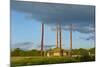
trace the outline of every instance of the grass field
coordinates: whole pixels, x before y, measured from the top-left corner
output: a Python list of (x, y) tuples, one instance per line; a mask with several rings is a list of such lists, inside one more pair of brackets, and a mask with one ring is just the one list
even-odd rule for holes
[(37, 65), (50, 64), (64, 63), (80, 62), (89, 61), (94, 61), (95, 59), (93, 56), (92, 58), (86, 57), (81, 58), (77, 57), (72, 58), (74, 57), (11, 57), (11, 67), (22, 66), (33, 65)]

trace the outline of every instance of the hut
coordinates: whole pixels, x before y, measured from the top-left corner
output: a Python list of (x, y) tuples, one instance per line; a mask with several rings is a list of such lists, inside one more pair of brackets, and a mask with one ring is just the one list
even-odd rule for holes
[(54, 48), (52, 49), (47, 52), (47, 56), (68, 56), (68, 51), (63, 49), (58, 48)]

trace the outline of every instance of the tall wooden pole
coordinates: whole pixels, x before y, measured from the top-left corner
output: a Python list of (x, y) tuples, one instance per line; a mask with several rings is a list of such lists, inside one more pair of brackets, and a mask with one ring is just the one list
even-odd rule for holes
[(70, 54), (69, 54), (71, 58), (72, 54), (72, 23), (70, 26)]
[(59, 25), (59, 30), (60, 34), (59, 32), (60, 40), (60, 56), (63, 56), (62, 49), (62, 36), (61, 25)]
[(57, 24), (56, 31), (56, 48), (58, 48), (58, 26)]
[(60, 35), (59, 33), (60, 39), (60, 49), (62, 49), (62, 35), (61, 28), (61, 24), (59, 27)]
[(43, 56), (43, 52), (44, 42), (44, 24), (42, 22), (42, 32), (41, 43), (41, 56)]

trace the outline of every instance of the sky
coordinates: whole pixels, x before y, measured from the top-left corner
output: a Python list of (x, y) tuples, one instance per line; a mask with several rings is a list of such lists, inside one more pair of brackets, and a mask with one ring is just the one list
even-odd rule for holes
[[(69, 43), (70, 45), (69, 36), (69, 24), (73, 24), (73, 48), (89, 48), (94, 47), (95, 31), (95, 24), (94, 6), (83, 6), (75, 5), (77, 6), (70, 5), (54, 4), (47, 4), (34, 2), (32, 3), (28, 2), (22, 3), (24, 2), (15, 2), (15, 1), (11, 3), (11, 48), (19, 48), (27, 50), (34, 49), (40, 49), (41, 39), (41, 23), (44, 23), (44, 46), (50, 46), (49, 47), (48, 49), (52, 48), (54, 48), (56, 45), (56, 32), (55, 30), (51, 30), (55, 27), (55, 24), (59, 22), (62, 26), (62, 47), (65, 49), (69, 49)], [(82, 11), (82, 13), (80, 12), (79, 14), (79, 11)], [(66, 9), (68, 8), (69, 10)], [(45, 47), (46, 50), (47, 48)], [(50, 6), (52, 5), (52, 7)], [(33, 5), (35, 6), (32, 6)]]

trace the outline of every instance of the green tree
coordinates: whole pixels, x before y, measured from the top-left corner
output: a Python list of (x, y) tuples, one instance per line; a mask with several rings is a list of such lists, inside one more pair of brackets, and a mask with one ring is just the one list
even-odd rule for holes
[(89, 55), (88, 50), (81, 48), (78, 50), (78, 54), (84, 56), (88, 56)]
[(21, 49), (20, 48), (16, 48), (15, 50), (11, 52), (11, 55), (14, 56), (19, 56), (23, 53)]
[(95, 54), (95, 48), (90, 48), (89, 50), (90, 54)]

